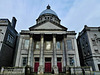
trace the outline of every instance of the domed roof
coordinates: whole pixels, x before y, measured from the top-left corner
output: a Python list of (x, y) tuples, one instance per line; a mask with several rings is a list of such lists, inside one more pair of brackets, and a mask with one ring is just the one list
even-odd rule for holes
[(56, 16), (58, 15), (52, 10), (51, 10), (49, 5), (48, 4), (47, 9), (40, 13), (40, 16), (46, 14), (52, 14)]

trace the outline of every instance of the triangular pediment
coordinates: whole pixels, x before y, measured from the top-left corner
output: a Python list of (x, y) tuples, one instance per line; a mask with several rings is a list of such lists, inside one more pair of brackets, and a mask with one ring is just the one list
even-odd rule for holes
[(32, 27), (29, 28), (32, 30), (66, 30), (68, 28), (62, 27), (64, 26), (54, 24), (50, 22), (48, 22), (38, 25), (36, 25)]

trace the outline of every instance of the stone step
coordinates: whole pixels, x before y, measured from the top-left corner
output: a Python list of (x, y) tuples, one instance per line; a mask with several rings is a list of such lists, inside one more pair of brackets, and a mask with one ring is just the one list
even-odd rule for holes
[[(49, 73), (45, 73), (42, 75), (54, 75), (56, 74)], [(60, 73), (57, 75), (68, 75), (65, 73)], [(31, 75), (39, 75), (36, 73), (31, 73)]]

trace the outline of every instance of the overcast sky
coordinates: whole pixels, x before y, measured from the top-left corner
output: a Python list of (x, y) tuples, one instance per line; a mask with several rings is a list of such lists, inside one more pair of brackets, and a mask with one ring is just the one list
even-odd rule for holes
[(100, 26), (100, 0), (0, 0), (0, 18), (8, 18), (11, 22), (11, 20), (13, 16), (16, 17), (17, 20), (16, 29), (19, 33), (22, 30), (28, 30), (29, 26), (30, 28), (31, 26), (36, 24), (36, 20), (41, 12), (47, 8), (45, 7), (49, 4), (51, 7), (51, 9), (55, 11), (58, 16), (61, 20), (61, 24), (66, 27), (69, 29), (67, 30), (73, 31), (73, 30), (77, 32), (77, 33), (81, 31), (83, 29), (84, 25), (93, 26), (91, 27), (96, 26), (96, 27)]

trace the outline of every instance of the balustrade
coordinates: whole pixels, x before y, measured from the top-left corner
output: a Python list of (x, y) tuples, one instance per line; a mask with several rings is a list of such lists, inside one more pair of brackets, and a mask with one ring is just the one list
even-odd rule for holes
[(0, 75), (25, 75), (25, 67), (2, 67), (1, 70)]

